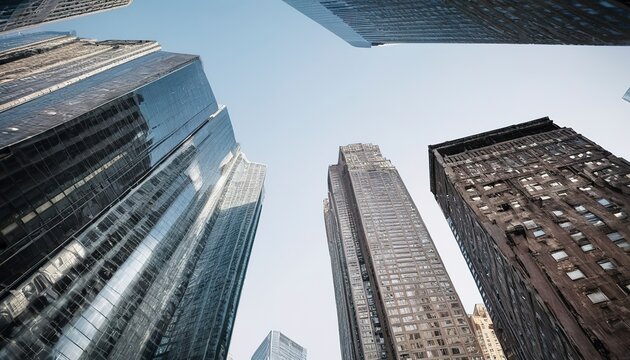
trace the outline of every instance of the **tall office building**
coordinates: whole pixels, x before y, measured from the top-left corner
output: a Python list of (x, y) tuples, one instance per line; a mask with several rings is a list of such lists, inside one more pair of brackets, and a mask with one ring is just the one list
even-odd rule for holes
[(130, 4), (132, 0), (9, 0), (0, 3), (0, 33), (49, 22), (107, 10), (114, 8), (125, 6)]
[(16, 38), (0, 47), (0, 265), (0, 359), (62, 358), (67, 359), (193, 358), (220, 359), (226, 358), (235, 314), (261, 208), (265, 166), (249, 162), (238, 148), (226, 108), (218, 105), (197, 56), (163, 52), (155, 41), (92, 41), (58, 33), (40, 33)]
[(485, 360), (506, 360), (503, 350), (495, 333), (492, 321), (485, 307), (481, 304), (476, 304), (474, 308), (473, 314), (469, 315), (469, 319), (473, 330), (476, 336)]
[(419, 213), (394, 166), (381, 154), (378, 146), (369, 144), (353, 144), (340, 147), (338, 164), (329, 166), (328, 179), (329, 196), (324, 202), (325, 221), (334, 279), (342, 355), (344, 360), (375, 359), (482, 359), (463, 307)]
[(272, 330), (267, 336), (252, 356), (251, 360), (307, 360), (307, 350), (280, 332), (278, 331)]
[(532, 121), (435, 145), (429, 147), (431, 188), (457, 240), (479, 288), (507, 357), (511, 359), (627, 359), (630, 346), (630, 231), (628, 213), (630, 206), (630, 164), (571, 129), (559, 127), (547, 118)]
[(495, 43), (540, 44), (630, 45), (630, 2), (623, 0), (593, 1), (580, 0), (569, 3), (554, 0), (474, 2), (465, 0), (446, 1), (442, 0), (392, 0), (385, 2), (378, 0), (283, 0), (290, 5), (354, 46), (361, 47), (391, 43)]
[(630, 87), (626, 92), (623, 98), (625, 100), (629, 102), (630, 102)]

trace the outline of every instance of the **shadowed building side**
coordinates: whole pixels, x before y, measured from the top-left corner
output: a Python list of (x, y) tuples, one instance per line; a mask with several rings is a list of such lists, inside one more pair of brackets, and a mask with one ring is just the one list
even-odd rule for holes
[(129, 5), (133, 0), (12, 0), (0, 2), (0, 33), (29, 27), (44, 23), (70, 18), (92, 13), (104, 11)]
[(523, 2), (506, 1), (476, 2), (461, 0), (450, 1), (416, 0), (392, 0), (385, 2), (378, 0), (283, 0), (293, 7), (354, 46), (363, 47), (392, 43), (486, 43), (541, 44), (616, 45), (630, 45), (630, 3), (620, 0), (598, 1), (581, 1), (564, 3), (553, 0), (542, 0)]
[(480, 291), (506, 355), (510, 359), (626, 359), (630, 341), (630, 253), (628, 212), (630, 208), (630, 164), (571, 129), (559, 127), (546, 117), (429, 147), (431, 189), (452, 230)]

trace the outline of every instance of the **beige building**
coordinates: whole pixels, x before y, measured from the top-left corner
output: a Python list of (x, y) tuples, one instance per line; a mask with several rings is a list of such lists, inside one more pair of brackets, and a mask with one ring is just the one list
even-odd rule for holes
[(468, 315), (474, 332), (476, 336), (485, 360), (502, 360), (506, 359), (501, 346), (496, 335), (495, 334), (492, 321), (484, 305), (482, 304), (476, 304), (474, 308), (473, 315)]

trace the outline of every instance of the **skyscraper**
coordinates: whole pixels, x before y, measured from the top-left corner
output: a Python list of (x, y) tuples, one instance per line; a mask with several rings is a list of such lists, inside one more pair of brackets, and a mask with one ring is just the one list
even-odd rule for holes
[(392, 0), (385, 2), (378, 0), (283, 0), (290, 5), (354, 46), (367, 47), (389, 43), (485, 43), (552, 44), (630, 45), (630, 4), (623, 0), (562, 2), (554, 0), (541, 0), (521, 2), (508, 1), (476, 2), (461, 0), (450, 1), (438, 0)]
[(630, 87), (626, 92), (623, 98), (625, 100), (629, 102), (630, 102)]
[(628, 213), (630, 206), (630, 164), (571, 129), (559, 127), (547, 118), (532, 121), (435, 145), (429, 147), (431, 188), (457, 240), (479, 288), (507, 357), (521, 359), (626, 359), (630, 346), (630, 243), (630, 231)]
[(0, 358), (18, 359), (45, 358), (84, 359), (177, 358), (181, 356), (212, 359), (226, 358), (233, 322), (261, 208), (265, 166), (248, 162), (236, 143), (227, 109), (217, 104), (197, 56), (162, 52), (157, 43), (144, 41), (92, 41), (58, 33), (39, 33), (12, 39), (1, 47), (0, 129)]
[(476, 304), (474, 308), (473, 314), (469, 315), (469, 319), (473, 330), (476, 336), (485, 360), (504, 360), (506, 359), (498, 339), (495, 333), (492, 321), (485, 307), (481, 304)]
[(0, 32), (4, 32), (14, 30), (39, 24), (106, 10), (129, 5), (132, 0), (9, 0), (0, 3)]
[(251, 360), (307, 360), (307, 350), (278, 331), (272, 330), (267, 336), (252, 356)]
[(344, 360), (373, 359), (482, 359), (462, 305), (419, 213), (394, 166), (382, 156), (378, 146), (369, 144), (353, 144), (340, 147), (338, 164), (329, 166), (328, 179), (329, 196), (324, 202), (325, 221), (334, 279), (342, 355)]

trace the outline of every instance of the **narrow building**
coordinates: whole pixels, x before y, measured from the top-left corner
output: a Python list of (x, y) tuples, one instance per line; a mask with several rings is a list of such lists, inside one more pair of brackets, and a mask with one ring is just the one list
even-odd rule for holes
[(476, 336), (485, 360), (505, 360), (506, 358), (498, 339), (494, 331), (494, 327), (491, 319), (485, 307), (481, 304), (476, 304), (473, 313), (468, 316), (473, 330)]
[(572, 129), (558, 126), (547, 118), (535, 120), (435, 145), (429, 147), (431, 189), (445, 216), (458, 242), (480, 291), (508, 359), (627, 359), (630, 346), (630, 263), (629, 254), (630, 164)]
[(324, 214), (333, 273), (342, 355), (343, 360), (376, 359), (481, 359), (481, 355), (460, 300), (416, 206), (412, 200), (395, 167), (382, 155), (378, 146), (370, 144), (354, 144), (340, 147), (338, 164), (329, 166), (328, 179), (329, 196), (324, 202)]

